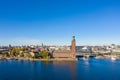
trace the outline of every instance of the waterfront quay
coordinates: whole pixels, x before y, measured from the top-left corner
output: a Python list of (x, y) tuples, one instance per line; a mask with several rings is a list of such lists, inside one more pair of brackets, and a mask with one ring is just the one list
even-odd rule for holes
[(112, 59), (117, 60), (115, 59), (120, 60), (120, 55), (119, 54), (117, 55), (113, 54), (115, 55), (105, 54), (92, 54), (88, 53), (90, 54), (86, 53), (76, 53), (76, 58), (48, 58), (44, 59), (42, 58), (38, 58), (24, 57), (0, 57), (0, 60), (15, 60), (22, 61), (20, 60), (29, 61), (77, 61), (80, 59), (78, 58), (83, 58), (87, 59), (91, 58), (95, 58), (108, 59)]

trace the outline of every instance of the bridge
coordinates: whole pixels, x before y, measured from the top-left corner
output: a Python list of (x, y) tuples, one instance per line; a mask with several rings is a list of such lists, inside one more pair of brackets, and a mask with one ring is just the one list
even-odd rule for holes
[(76, 53), (76, 57), (93, 57), (97, 56), (97, 54), (87, 53)]

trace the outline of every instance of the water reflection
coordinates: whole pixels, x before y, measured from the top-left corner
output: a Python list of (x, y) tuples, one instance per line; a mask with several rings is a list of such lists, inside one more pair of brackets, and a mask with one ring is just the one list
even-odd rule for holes
[(44, 61), (46, 62), (41, 62), (43, 65), (48, 66), (49, 64), (49, 68), (51, 64), (52, 65), (51, 69), (53, 70), (51, 70), (47, 70), (51, 72), (52, 71), (53, 75), (54, 75), (54, 79), (57, 80), (55, 79), (59, 80), (63, 79), (67, 80), (65, 79), (73, 80), (77, 80), (77, 76), (75, 75), (77, 75), (76, 66), (76, 62), (66, 61), (65, 62), (61, 61), (54, 61), (48, 62)]
[(120, 80), (119, 73), (120, 75), (120, 67), (119, 69), (120, 64), (120, 60), (111, 61), (111, 59), (99, 59), (91, 58), (87, 60), (79, 59), (80, 60), (76, 62), (66, 61), (50, 61), (52, 62), (44, 61), (22, 61), (10, 60), (0, 61), (0, 80)]

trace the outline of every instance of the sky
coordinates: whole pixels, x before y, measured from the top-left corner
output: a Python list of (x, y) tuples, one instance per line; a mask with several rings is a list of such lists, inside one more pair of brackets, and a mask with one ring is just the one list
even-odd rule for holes
[(120, 1), (118, 0), (0, 0), (0, 45), (10, 45), (8, 44), (15, 45), (41, 45), (42, 43), (45, 45), (71, 45), (72, 35), (76, 35), (76, 39), (77, 45), (101, 45), (116, 44), (120, 45)]

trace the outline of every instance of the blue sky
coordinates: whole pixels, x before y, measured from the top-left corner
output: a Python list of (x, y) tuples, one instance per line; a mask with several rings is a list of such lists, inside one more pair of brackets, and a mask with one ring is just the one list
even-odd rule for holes
[(118, 0), (1, 0), (0, 3), (0, 45), (6, 45), (10, 44), (15, 45), (36, 44), (40, 45), (42, 42), (47, 45), (69, 45), (71, 41), (71, 36), (74, 34), (76, 37), (77, 45), (97, 45), (110, 44), (114, 43), (116, 44), (120, 44), (120, 36), (119, 38), (120, 30), (120, 1)]

